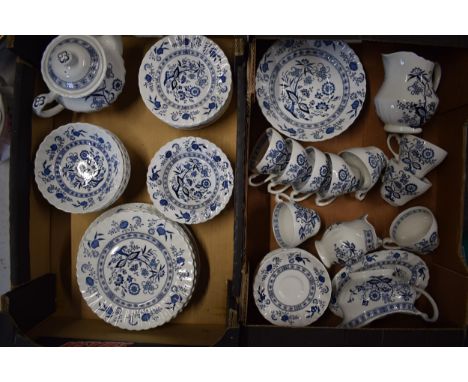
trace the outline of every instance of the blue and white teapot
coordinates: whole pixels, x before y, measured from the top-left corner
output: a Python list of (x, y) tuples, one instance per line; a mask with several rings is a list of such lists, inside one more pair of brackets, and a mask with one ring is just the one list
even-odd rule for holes
[(57, 36), (47, 47), (42, 57), (41, 70), (43, 78), (50, 92), (36, 96), (33, 102), (33, 110), (40, 117), (51, 117), (66, 109), (77, 112), (91, 112), (98, 111), (108, 106), (115, 101), (122, 91), (124, 85), (125, 75), (124, 61), (122, 57), (123, 49), (121, 36)]

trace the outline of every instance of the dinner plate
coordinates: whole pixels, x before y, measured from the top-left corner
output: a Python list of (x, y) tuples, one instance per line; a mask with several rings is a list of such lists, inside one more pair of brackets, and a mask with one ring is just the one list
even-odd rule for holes
[(256, 93), (258, 102), (265, 117), (278, 131), (294, 139), (313, 142), (327, 140), (344, 132), (356, 119), (362, 108), (366, 93), (366, 79), (363, 67), (356, 53), (344, 41), (318, 40), (279, 40), (271, 46), (260, 60), (256, 75)]
[(57, 208), (69, 213), (86, 213), (105, 209), (115, 201), (124, 192), (129, 180), (131, 167), (128, 154), (123, 145), (114, 134), (98, 126), (86, 123), (71, 123), (60, 127), (50, 133), (40, 145), (35, 157), (35, 180), (42, 195), (53, 205)]
[(253, 288), (253, 292), (256, 305), (262, 315), (272, 324), (280, 326), (306, 326), (316, 321), (325, 311), (329, 303), (331, 295), (331, 282), (327, 271), (321, 262), (311, 254), (301, 249), (293, 248), (291, 249), (277, 249), (267, 254), (261, 262), (256, 273)]
[(429, 270), (425, 262), (418, 256), (410, 252), (402, 250), (383, 250), (366, 254), (359, 262), (341, 270), (335, 275), (332, 281), (332, 295), (329, 307), (332, 312), (339, 317), (343, 317), (341, 310), (337, 303), (337, 297), (342, 289), (350, 279), (349, 273), (375, 269), (394, 269), (396, 275), (405, 279), (412, 285), (422, 289), (427, 287), (429, 280)]
[(188, 236), (179, 225), (157, 214), (150, 213), (150, 209), (139, 208), (130, 204), (119, 206), (99, 217), (89, 227), (83, 236), (79, 246), (76, 269), (79, 287), (84, 299), (93, 311), (101, 318), (112, 325), (128, 330), (144, 330), (162, 325), (174, 318), (189, 302), (195, 287), (197, 272), (197, 256), (188, 240)]
[(232, 77), (230, 65), (226, 56), (219, 46), (211, 40), (203, 36), (167, 36), (155, 43), (147, 52), (142, 61), (139, 72), (139, 87), (142, 98), (146, 106), (153, 114), (164, 122), (176, 128), (185, 129), (199, 128), (215, 121), (226, 109), (232, 93)]
[(149, 166), (147, 176), (147, 183), (148, 191), (155, 207), (165, 216), (170, 219), (185, 224), (195, 224), (204, 222), (219, 214), (226, 206), (232, 194), (234, 181), (233, 171), (229, 160), (219, 147), (207, 140), (196, 137), (182, 137), (169, 142), (157, 151)]

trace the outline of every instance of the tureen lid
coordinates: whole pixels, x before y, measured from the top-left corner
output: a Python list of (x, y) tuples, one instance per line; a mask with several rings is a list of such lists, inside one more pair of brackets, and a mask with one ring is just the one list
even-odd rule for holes
[(106, 60), (104, 51), (97, 39), (91, 36), (59, 36), (50, 43), (43, 54), (41, 68), (43, 78), (50, 90), (60, 95), (73, 98), (79, 98), (87, 95), (96, 89), (100, 84), (105, 76)]

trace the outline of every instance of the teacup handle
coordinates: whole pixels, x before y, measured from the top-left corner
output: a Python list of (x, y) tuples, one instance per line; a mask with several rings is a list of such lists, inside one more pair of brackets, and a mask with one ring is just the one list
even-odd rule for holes
[(429, 322), (433, 322), (437, 321), (439, 314), (438, 306), (437, 305), (435, 301), (426, 291), (422, 289), (417, 287), (413, 287), (415, 291), (420, 293), (420, 294), (425, 296), (427, 298), (431, 305), (433, 310), (433, 314), (431, 318), (429, 315), (417, 309), (415, 309), (417, 314), (421, 316), (425, 321)]
[(332, 203), (336, 198), (336, 197), (325, 198), (321, 198), (318, 194), (315, 200), (315, 204), (318, 206), (323, 207), (321, 206), (326, 206)]
[(283, 193), (280, 193), (275, 195), (275, 199), (276, 203), (285, 202), (290, 202), (291, 200), (291, 199), (288, 195)]
[(437, 91), (438, 87), (440, 83), (441, 77), (441, 68), (440, 64), (436, 62), (435, 64), (434, 62), (433, 79), (433, 85), (434, 91)]
[(295, 191), (292, 191), (289, 197), (290, 197), (290, 199), (296, 202), (304, 201), (305, 200), (310, 197), (314, 193), (308, 193), (304, 194), (301, 196), (296, 196), (301, 194), (301, 192), (297, 191), (293, 190)]
[(46, 93), (36, 96), (33, 102), (33, 109), (35, 113), (39, 116), (44, 118), (48, 118), (54, 116), (63, 110), (64, 106), (58, 103), (54, 106), (45, 110), (46, 106), (54, 102), (56, 102), (59, 95), (53, 92), (49, 92), (51, 93)]
[[(267, 188), (268, 192), (274, 195), (282, 193), (287, 190), (290, 186), (289, 184), (285, 185), (283, 185), (276, 183), (273, 182), (269, 183)], [(275, 189), (276, 186), (282, 186), (279, 188)]]
[(254, 182), (254, 179), (264, 174), (253, 174), (249, 176), (248, 180), (248, 184), (253, 187), (258, 187), (266, 183), (271, 180), (274, 176), (275, 175), (270, 175), (261, 181), (259, 182)]
[(383, 241), (383, 245), (382, 243), (383, 248), (388, 249), (400, 249), (401, 247), (397, 244), (390, 238), (384, 238)]
[(357, 190), (355, 194), (355, 198), (360, 201), (364, 200), (365, 196), (366, 198), (367, 192), (368, 191), (361, 191)]
[(392, 153), (394, 155), (395, 159), (399, 160), (399, 154), (392, 149), (391, 142), (392, 138), (395, 138), (399, 145), (400, 143), (401, 138), (399, 135), (395, 134), (389, 134), (387, 138), (387, 145), (389, 149)]

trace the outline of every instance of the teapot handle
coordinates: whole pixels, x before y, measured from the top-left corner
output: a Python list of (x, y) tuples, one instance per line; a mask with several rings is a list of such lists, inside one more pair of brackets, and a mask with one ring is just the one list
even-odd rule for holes
[(416, 313), (422, 317), (425, 321), (429, 322), (433, 322), (437, 321), (439, 314), (438, 306), (437, 305), (435, 301), (426, 291), (422, 289), (417, 287), (413, 287), (415, 291), (423, 295), (427, 298), (431, 305), (433, 310), (433, 314), (431, 318), (429, 315), (417, 309), (415, 309)]
[(434, 91), (437, 91), (441, 78), (441, 68), (440, 64), (436, 62), (435, 64), (434, 62), (433, 77), (433, 85)]
[(51, 93), (46, 93), (36, 96), (33, 102), (33, 111), (39, 116), (45, 118), (53, 117), (64, 109), (64, 106), (58, 103), (54, 106), (50, 108), (46, 109), (45, 108), (49, 103), (57, 102), (57, 98), (59, 97), (56, 93), (50, 92)]
[(392, 138), (395, 138), (399, 145), (401, 137), (399, 135), (395, 134), (389, 134), (387, 138), (387, 146), (394, 156), (396, 160), (399, 160), (399, 154), (392, 149), (391, 142)]

